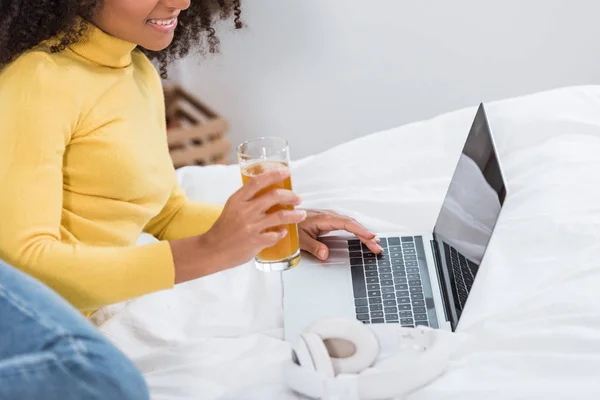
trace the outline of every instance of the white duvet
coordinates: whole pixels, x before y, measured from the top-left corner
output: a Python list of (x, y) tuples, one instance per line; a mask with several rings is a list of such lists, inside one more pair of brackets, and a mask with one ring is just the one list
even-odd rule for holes
[[(469, 336), (466, 346), (446, 374), (409, 398), (414, 399), (593, 399), (600, 397), (600, 194), (600, 87), (574, 87), (488, 104), (487, 108), (510, 192), (458, 329)], [(290, 347), (282, 339), (281, 283), (277, 274), (259, 272), (250, 264), (107, 309), (100, 329), (140, 366), (152, 390), (154, 400), (238, 398), (289, 399), (279, 385), (281, 362), (290, 356)], [(476, 110), (474, 107), (360, 138), (317, 155), (293, 162), (294, 189), (304, 197), (304, 207), (327, 208), (356, 217), (372, 230), (417, 232), (431, 230)], [(222, 203), (241, 184), (237, 166), (191, 167), (178, 171), (181, 184), (192, 199)]]

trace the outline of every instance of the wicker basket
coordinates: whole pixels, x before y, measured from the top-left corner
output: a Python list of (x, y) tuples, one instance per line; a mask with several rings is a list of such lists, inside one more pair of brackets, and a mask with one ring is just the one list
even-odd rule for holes
[(170, 154), (175, 168), (194, 165), (228, 164), (231, 145), (226, 136), (227, 122), (213, 110), (198, 99), (179, 86), (174, 84), (164, 86), (167, 123), (167, 137)]

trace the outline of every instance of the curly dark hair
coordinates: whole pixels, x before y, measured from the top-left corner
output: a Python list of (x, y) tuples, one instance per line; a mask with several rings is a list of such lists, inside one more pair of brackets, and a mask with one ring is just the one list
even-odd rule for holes
[[(102, 0), (0, 0), (0, 70), (23, 53), (45, 41), (60, 35), (61, 41), (51, 47), (51, 52), (60, 52), (84, 36), (88, 24), (76, 24), (78, 16), (88, 21), (102, 5)], [(175, 31), (173, 43), (167, 49), (156, 52), (140, 48), (151, 60), (155, 60), (159, 65), (161, 77), (166, 78), (168, 64), (187, 55), (193, 49), (205, 52), (207, 46), (210, 53), (219, 52), (219, 40), (213, 27), (215, 20), (233, 18), (236, 30), (242, 28), (243, 24), (240, 18), (241, 12), (241, 0), (194, 0), (188, 9), (180, 14), (179, 23)]]

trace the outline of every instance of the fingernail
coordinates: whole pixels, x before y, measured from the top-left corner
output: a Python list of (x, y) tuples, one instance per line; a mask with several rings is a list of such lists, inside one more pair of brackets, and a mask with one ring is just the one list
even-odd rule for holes
[(382, 247), (379, 245), (377, 245), (377, 248), (381, 251), (385, 250), (382, 248), (384, 247)]
[(376, 243), (380, 243), (381, 241), (381, 239), (377, 236), (376, 235), (374, 239)]
[(307, 212), (304, 210), (301, 210), (297, 211), (298, 215), (303, 219), (305, 219), (307, 216)]
[(318, 251), (318, 258), (322, 260), (324, 260), (326, 256), (326, 250), (322, 249)]
[(280, 232), (281, 238), (284, 238), (287, 234), (288, 233), (286, 229), (281, 229)]
[(302, 198), (299, 196), (297, 196), (296, 199), (296, 205), (298, 205), (302, 203)]

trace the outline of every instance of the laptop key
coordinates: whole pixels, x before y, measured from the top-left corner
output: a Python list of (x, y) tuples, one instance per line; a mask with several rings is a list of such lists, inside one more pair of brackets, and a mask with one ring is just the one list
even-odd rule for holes
[(402, 240), (403, 245), (407, 242), (413, 242), (413, 236), (404, 236), (402, 237), (401, 238), (401, 242)]
[(383, 305), (381, 304), (372, 304), (368, 306), (371, 311), (379, 311), (383, 310)]
[(377, 270), (377, 266), (373, 264), (369, 265), (370, 264), (365, 264), (365, 268), (364, 266), (365, 271), (375, 271)]
[(380, 267), (389, 267), (391, 266), (390, 261), (384, 260), (378, 260), (378, 262), (377, 262)]
[(375, 258), (376, 256), (375, 254), (369, 251), (370, 252), (366, 252), (362, 254), (363, 258), (364, 259), (371, 258)]
[(394, 284), (399, 285), (403, 284), (406, 285), (408, 283), (406, 279), (407, 278), (398, 277), (394, 277)]
[(380, 279), (385, 280), (392, 280), (393, 278), (392, 274), (390, 273), (380, 273)]
[(400, 238), (398, 237), (389, 237), (388, 239), (387, 237), (388, 246), (400, 245), (401, 243)]
[(387, 239), (385, 238), (380, 238), (379, 246), (380, 244), (380, 246), (385, 248), (386, 246), (387, 248)]
[(414, 249), (404, 248), (403, 250), (403, 254), (416, 254), (416, 250)]
[(394, 293), (384, 293), (382, 296), (382, 297), (384, 300), (388, 300), (395, 299), (396, 297)]
[(383, 286), (381, 289), (382, 293), (393, 293), (394, 291), (394, 287), (392, 286)]
[(385, 317), (386, 321), (395, 320), (399, 320), (398, 314), (386, 314)]
[(406, 297), (402, 297), (404, 298), (398, 298), (397, 300), (398, 304), (409, 304), (411, 303), (410, 298)]
[(388, 314), (392, 314), (397, 313), (397, 311), (396, 307), (385, 307), (384, 310), (385, 313)]
[(402, 246), (388, 246), (388, 251), (389, 249), (390, 253), (395, 252), (401, 252), (402, 250)]
[(355, 306), (366, 306), (368, 304), (368, 300), (365, 298), (356, 298), (355, 301)]
[(398, 290), (408, 290), (409, 288), (408, 284), (397, 284), (396, 286), (395, 284), (395, 288), (398, 292)]
[(417, 261), (417, 259), (416, 255), (405, 255), (404, 258), (405, 261)]
[[(363, 266), (357, 267), (355, 266), (350, 268), (351, 272), (352, 283), (354, 296), (356, 298), (360, 298), (367, 297), (366, 292), (366, 287), (364, 277), (365, 272)], [(367, 274), (372, 272), (377, 273), (376, 271), (368, 271)]]
[(377, 283), (379, 282), (379, 278), (377, 277), (368, 277), (370, 278), (366, 278), (366, 280), (367, 284), (372, 283)]
[(360, 240), (356, 239), (352, 239), (348, 240), (348, 246), (353, 246), (357, 245), (359, 246), (363, 243)]
[(406, 311), (411, 310), (411, 305), (409, 304), (399, 304), (397, 308), (398, 308), (398, 311)]
[(378, 272), (376, 271), (366, 271), (366, 276), (369, 277), (374, 277), (378, 276)]
[(371, 290), (373, 291), (368, 291), (368, 297), (377, 297), (381, 296), (381, 291), (379, 290)]
[(351, 266), (362, 266), (363, 264), (363, 262), (362, 258), (350, 258), (350, 262)]
[[(415, 279), (413, 280), (409, 280), (408, 282), (410, 286), (421, 286), (421, 281), (419, 279)], [(370, 273), (369, 271), (368, 273)]]
[(412, 312), (410, 311), (401, 311), (399, 314), (401, 318), (412, 318)]
[(416, 273), (418, 274), (419, 272), (419, 268), (417, 267), (407, 267), (406, 270), (407, 273)]
[(422, 293), (412, 293), (411, 296), (412, 300), (413, 299), (421, 300), (424, 299), (424, 294)]
[(380, 285), (377, 283), (373, 284), (367, 284), (367, 290), (371, 291), (372, 290), (380, 290)]
[(370, 297), (369, 300), (369, 304), (380, 304), (382, 303), (382, 299), (379, 297)]
[(361, 252), (361, 248), (360, 244), (356, 244), (358, 245), (350, 245), (348, 246), (348, 250), (351, 252)]
[(411, 286), (410, 288), (410, 292), (413, 293), (422, 293), (423, 291), (422, 287), (420, 286)]
[(377, 319), (373, 319), (372, 318), (371, 323), (385, 323), (385, 320), (383, 318), (379, 318)]
[(428, 319), (426, 314), (415, 314), (414, 317), (415, 321), (427, 321)]
[(414, 266), (418, 266), (418, 262), (416, 261), (405, 261), (404, 263), (406, 267)]
[(392, 260), (397, 259), (402, 259), (402, 253), (398, 251), (393, 251), (391, 249), (389, 255)]
[(425, 306), (425, 301), (423, 300), (413, 300), (413, 302), (412, 302), (414, 306)]
[(393, 258), (395, 259), (391, 259), (392, 268), (393, 267), (397, 267), (404, 268), (404, 260), (400, 258)]
[(396, 301), (394, 300), (387, 300), (383, 301), (384, 306), (387, 307), (392, 306), (396, 306)]
[(370, 318), (369, 314), (357, 314), (357, 319), (360, 320), (369, 320)]
[(394, 283), (392, 279), (385, 279), (387, 280), (382, 280), (381, 285), (384, 286), (393, 286)]
[(406, 291), (396, 291), (396, 295), (398, 298), (405, 297), (409, 297), (409, 293), (408, 290), (404, 290)]
[(400, 321), (401, 324), (404, 325), (413, 325), (414, 323), (413, 319), (411, 318), (402, 318)]
[(416, 274), (412, 273), (414, 274), (409, 273), (408, 275), (407, 273), (407, 277), (409, 280), (420, 279), (420, 275), (418, 273)]
[(371, 318), (383, 318), (384, 314), (382, 311), (373, 311), (375, 312), (371, 312)]
[(363, 307), (356, 307), (355, 312), (358, 314), (362, 314), (367, 313), (369, 312), (369, 308), (365, 306)]
[(363, 264), (368, 265), (375, 266), (377, 265), (377, 261), (376, 259), (368, 258), (362, 261), (365, 263)]
[(426, 326), (430, 326), (429, 325), (427, 321), (416, 321), (416, 325)]
[(349, 257), (352, 258), (362, 258), (362, 252), (360, 251), (350, 251), (349, 253)]
[(402, 245), (403, 247), (408, 248), (414, 248), (415, 246), (415, 244), (410, 242), (404, 242)]
[(392, 271), (391, 267), (385, 267), (387, 266), (381, 267), (381, 266), (377, 269), (381, 272), (379, 273), (391, 273)]
[(397, 278), (407, 278), (407, 274), (404, 272), (398, 272), (394, 274), (394, 277)]
[(418, 313), (422, 314), (427, 312), (425, 307), (414, 307), (413, 309), (414, 313)]

